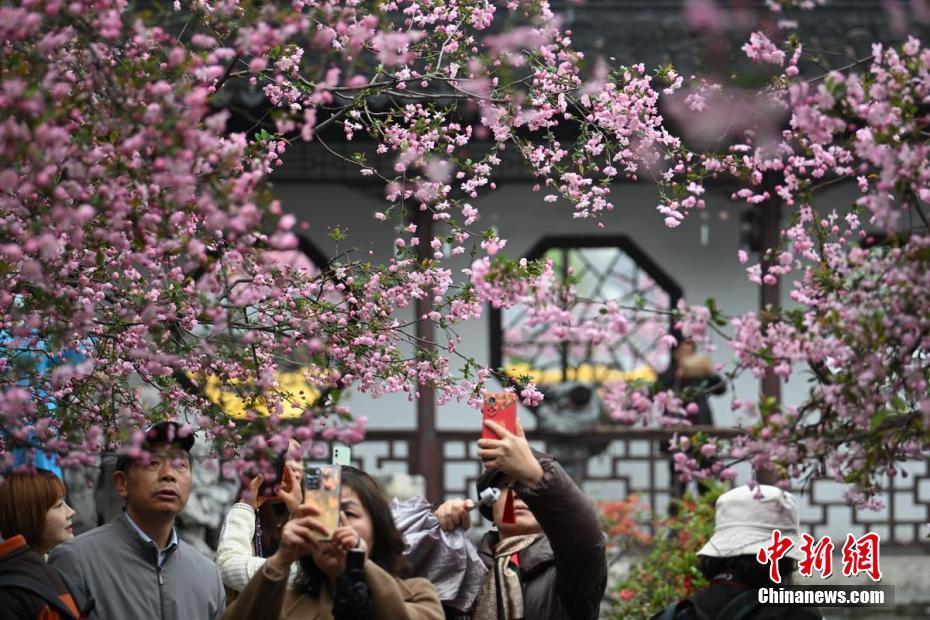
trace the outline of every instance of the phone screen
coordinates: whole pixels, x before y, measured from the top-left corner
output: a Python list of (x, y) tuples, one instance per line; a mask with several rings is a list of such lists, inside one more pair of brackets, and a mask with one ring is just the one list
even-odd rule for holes
[(321, 513), (317, 518), (326, 529), (328, 534), (320, 540), (329, 540), (333, 531), (338, 527), (340, 514), (341, 500), (341, 466), (329, 464), (309, 464), (305, 470), (304, 503), (317, 509)]
[(516, 417), (517, 395), (512, 392), (502, 392), (498, 393), (485, 393), (484, 402), (482, 409), (482, 438), (500, 439), (496, 433), (484, 425), (485, 421), (491, 420), (499, 424), (512, 433), (516, 433)]

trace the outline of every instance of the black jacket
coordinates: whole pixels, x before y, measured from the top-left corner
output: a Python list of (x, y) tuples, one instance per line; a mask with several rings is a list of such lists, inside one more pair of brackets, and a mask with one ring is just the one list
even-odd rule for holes
[[(698, 592), (691, 598), (697, 613), (692, 613), (691, 617), (712, 620), (729, 620), (730, 616), (740, 611), (731, 607), (724, 615), (720, 614), (733, 599), (750, 590), (756, 591), (741, 584), (729, 581), (713, 581), (709, 586)], [(757, 606), (746, 618), (746, 620), (822, 620), (822, 615), (818, 609), (814, 608), (794, 606), (769, 606)], [(651, 620), (656, 620), (662, 618), (663, 612), (653, 616)], [(756, 597), (749, 597), (748, 602)]]
[[(22, 585), (25, 579), (39, 584), (72, 614), (73, 618), (81, 617), (77, 605), (64, 581), (55, 568), (48, 565), (43, 558), (29, 547), (21, 534), (0, 543), (0, 581), (11, 579)], [(62, 613), (57, 612), (44, 597), (34, 590), (27, 587), (0, 585), (0, 614), (4, 618), (12, 620), (30, 620), (39, 618), (58, 619), (68, 617)]]

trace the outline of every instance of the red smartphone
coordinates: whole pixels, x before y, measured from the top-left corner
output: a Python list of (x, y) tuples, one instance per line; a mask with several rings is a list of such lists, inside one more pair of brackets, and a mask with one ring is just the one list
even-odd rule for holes
[[(512, 392), (501, 392), (499, 393), (486, 393), (482, 410), (482, 439), (501, 439), (498, 435), (483, 423), (490, 420), (502, 426), (512, 433), (516, 434), (516, 421), (517, 395)], [(503, 523), (510, 524), (515, 523), (514, 500), (513, 491), (508, 489), (503, 512), (501, 519)]]
[(496, 422), (512, 433), (516, 433), (517, 395), (512, 392), (501, 392), (497, 393), (485, 393), (484, 402), (482, 409), (482, 430), (481, 439), (500, 439), (495, 432), (483, 423), (489, 420)]

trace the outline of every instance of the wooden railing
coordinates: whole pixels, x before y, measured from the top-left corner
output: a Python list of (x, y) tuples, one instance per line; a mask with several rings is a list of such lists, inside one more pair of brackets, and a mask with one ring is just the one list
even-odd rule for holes
[[(690, 434), (701, 430), (719, 438), (739, 434), (736, 428), (694, 427), (678, 429), (605, 428), (572, 437), (548, 436), (535, 432), (527, 432), (532, 446), (547, 452), (565, 452), (565, 447), (579, 455), (560, 458), (586, 492), (596, 499), (612, 500), (637, 494), (643, 502), (658, 513), (664, 513), (671, 492), (669, 456), (659, 448), (677, 431)], [(827, 479), (811, 480), (802, 488), (793, 488), (801, 506), (802, 530), (815, 536), (850, 531), (857, 535), (870, 531), (878, 531), (882, 537), (882, 547), (904, 547), (930, 554), (930, 541), (927, 537), (927, 525), (930, 521), (930, 459), (911, 461), (903, 465), (910, 475), (896, 478), (885, 494), (886, 509), (877, 513), (850, 507), (842, 497), (843, 485)], [(436, 431), (435, 435), (443, 458), (442, 466), (435, 471), (421, 473), (439, 478), (442, 497), (433, 500), (475, 496), (474, 482), (482, 470), (477, 458), (476, 433), (471, 431)], [(390, 470), (411, 473), (410, 458), (415, 449), (416, 430), (368, 430), (365, 441), (354, 451), (354, 461), (368, 471)], [(739, 480), (749, 479), (749, 466), (744, 464)]]

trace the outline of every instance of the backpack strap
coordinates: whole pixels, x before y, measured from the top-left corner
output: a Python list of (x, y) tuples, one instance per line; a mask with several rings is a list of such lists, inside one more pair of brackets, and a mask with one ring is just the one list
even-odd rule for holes
[(78, 618), (61, 600), (51, 587), (44, 583), (31, 577), (23, 575), (5, 575), (0, 577), (0, 588), (14, 588), (28, 591), (37, 595), (45, 601), (49, 607), (55, 611), (61, 616), (63, 620), (78, 620)]
[(720, 610), (716, 617), (721, 619), (730, 620), (744, 620), (752, 614), (757, 609), (762, 605), (758, 600), (758, 589), (752, 589), (743, 592), (730, 600), (725, 607)]

